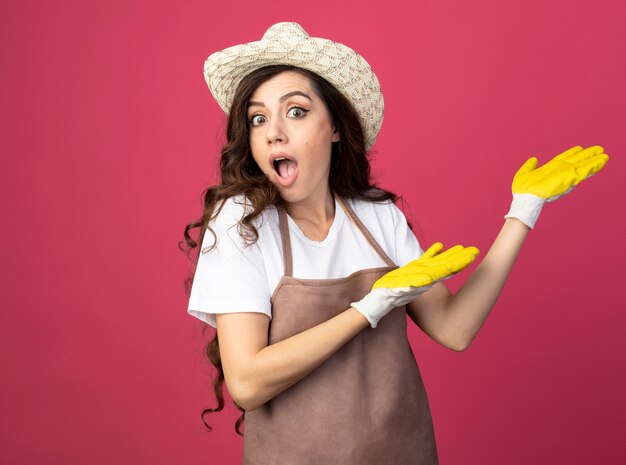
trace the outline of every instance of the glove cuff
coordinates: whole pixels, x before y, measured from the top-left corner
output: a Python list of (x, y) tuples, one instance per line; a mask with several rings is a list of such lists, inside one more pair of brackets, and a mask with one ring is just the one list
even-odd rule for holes
[(513, 193), (513, 200), (509, 212), (503, 217), (508, 218), (516, 218), (521, 221), (529, 227), (533, 229), (544, 204), (545, 204), (545, 199), (532, 194), (520, 193)]
[(388, 300), (379, 289), (374, 289), (364, 297), (364, 298), (357, 302), (351, 302), (350, 305), (363, 314), (368, 321), (369, 321), (372, 328), (376, 328), (379, 320), (389, 312), (391, 306)]

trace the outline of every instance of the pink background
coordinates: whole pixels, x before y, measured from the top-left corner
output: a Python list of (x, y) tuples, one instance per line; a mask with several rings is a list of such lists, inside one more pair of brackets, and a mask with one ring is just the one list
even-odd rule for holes
[(238, 413), (228, 397), (225, 411), (208, 417), (215, 430), (208, 434), (199, 418), (202, 408), (216, 405), (209, 385), (212, 372), (201, 351), (210, 334), (203, 334), (198, 321), (187, 315), (182, 282), (192, 267), (178, 247), (185, 224), (201, 215), (200, 191), (213, 183), (225, 118), (202, 79), (202, 62), (210, 53), (235, 44), (260, 39), (266, 28), (277, 21), (296, 20), (313, 36), (333, 38), (363, 54), (378, 74), (385, 97), (386, 113), (373, 164), (380, 185), (402, 195), (421, 244), (475, 245), (482, 253), (473, 265), (447, 282), (454, 293), (485, 256), (504, 222), (510, 204), (512, 176), (528, 157), (537, 156), (541, 165), (573, 145), (602, 145), (611, 158), (603, 171), (545, 209), (528, 237), (501, 296), (469, 350), (460, 354), (441, 347), (412, 325), (408, 332), (429, 393), (441, 464), (617, 464), (626, 462), (624, 308), (618, 289), (625, 256), (624, 176), (626, 83), (626, 5), (623, 1), (567, 2), (536, 0), (521, 2), (477, 1), (336, 2), (114, 2), (3, 1), (0, 9), (2, 139), (2, 273), (0, 462), (4, 464), (240, 464), (242, 440), (233, 430)]

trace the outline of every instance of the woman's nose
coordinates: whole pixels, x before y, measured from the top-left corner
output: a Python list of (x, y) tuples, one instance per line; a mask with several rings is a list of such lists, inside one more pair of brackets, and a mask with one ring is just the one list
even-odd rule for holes
[(266, 126), (267, 130), (266, 135), (267, 141), (268, 143), (285, 142), (287, 138), (285, 132), (282, 122), (279, 118), (272, 118)]

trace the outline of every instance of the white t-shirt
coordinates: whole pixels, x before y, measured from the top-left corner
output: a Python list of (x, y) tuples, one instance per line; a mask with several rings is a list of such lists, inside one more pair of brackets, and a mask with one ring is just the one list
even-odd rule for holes
[[(271, 297), (284, 272), (282, 246), (279, 225), (278, 212), (275, 206), (269, 206), (253, 223), (258, 230), (259, 238), (255, 245), (244, 247), (246, 241), (239, 235), (237, 222), (244, 216), (244, 195), (239, 195), (226, 200), (223, 208), (219, 215), (209, 223), (217, 237), (217, 246), (208, 252), (200, 254), (195, 273), (188, 308), (189, 314), (216, 328), (215, 313), (260, 312), (271, 318)], [(335, 217), (326, 238), (320, 242), (307, 238), (291, 217), (287, 216), (290, 234), (293, 262), (293, 277), (307, 279), (324, 279), (345, 277), (360, 269), (387, 266), (335, 199)], [(344, 199), (352, 208), (358, 217), (393, 262), (400, 267), (421, 256), (424, 252), (407, 223), (405, 215), (392, 201), (377, 203), (354, 199)], [(202, 251), (216, 242), (212, 233), (206, 230), (201, 247)], [(248, 204), (248, 213), (253, 208)]]

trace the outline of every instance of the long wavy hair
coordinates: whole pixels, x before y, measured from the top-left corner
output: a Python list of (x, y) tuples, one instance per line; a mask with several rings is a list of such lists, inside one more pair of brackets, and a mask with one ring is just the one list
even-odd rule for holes
[[(254, 244), (258, 239), (258, 232), (252, 223), (269, 205), (285, 205), (278, 190), (257, 165), (252, 155), (249, 140), (249, 124), (247, 116), (247, 104), (252, 94), (259, 85), (279, 73), (290, 70), (301, 73), (309, 78), (314, 92), (323, 100), (340, 135), (340, 140), (332, 144), (329, 186), (335, 193), (343, 198), (354, 198), (372, 202), (397, 201), (402, 198), (392, 192), (381, 189), (371, 180), (370, 163), (366, 155), (364, 136), (357, 114), (350, 102), (329, 82), (311, 71), (288, 65), (272, 65), (258, 69), (244, 77), (237, 88), (229, 114), (226, 133), (227, 140), (221, 149), (219, 162), (221, 175), (221, 183), (207, 188), (202, 193), (204, 208), (201, 218), (186, 225), (184, 232), (184, 241), (179, 241), (179, 246), (196, 265), (201, 253), (208, 253), (216, 244), (199, 251), (206, 229), (216, 238), (215, 232), (209, 227), (209, 222), (219, 214), (225, 200), (233, 196), (243, 194), (247, 197), (247, 204), (254, 208), (238, 222), (238, 229), (247, 244)], [(204, 408), (200, 417), (208, 430), (213, 431), (205, 419), (206, 414), (223, 410), (224, 404), (223, 392), (224, 376), (221, 361), (217, 330), (204, 323), (204, 329), (214, 330), (213, 336), (204, 349), (205, 355), (218, 372), (213, 381), (213, 390), (218, 403), (217, 408)], [(233, 402), (242, 413), (235, 423), (235, 432), (243, 437), (239, 428), (245, 417), (245, 409)], [(195, 270), (184, 281), (185, 293), (190, 296)], [(189, 231), (199, 227), (199, 237), (194, 241)]]

